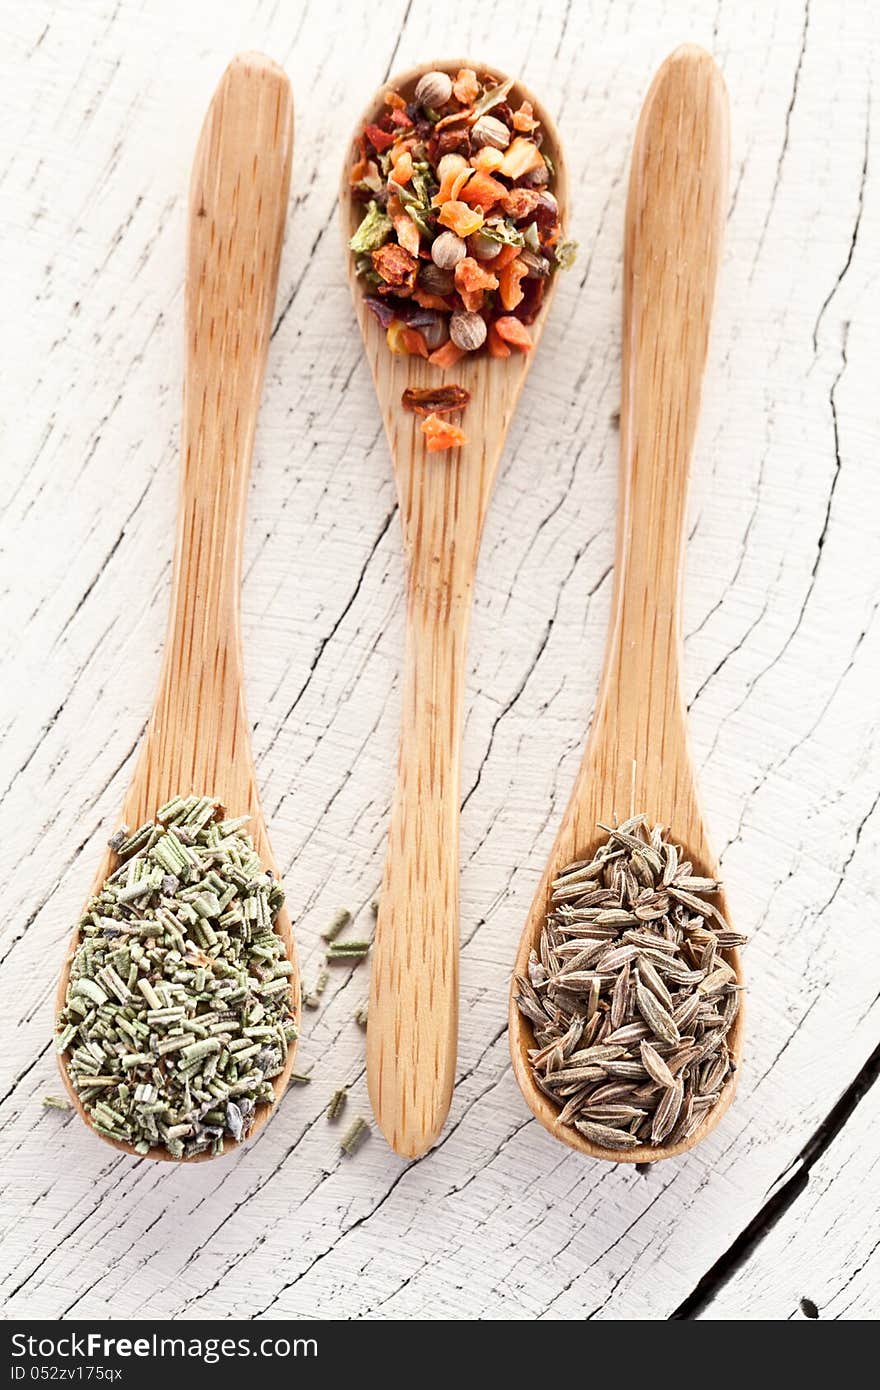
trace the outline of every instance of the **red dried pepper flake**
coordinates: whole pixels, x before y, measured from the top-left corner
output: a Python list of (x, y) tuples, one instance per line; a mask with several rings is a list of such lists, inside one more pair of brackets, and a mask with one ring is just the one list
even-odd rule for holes
[(401, 128), (412, 128), (414, 123), (405, 110), (398, 109), (394, 109), (391, 114), (390, 119), (393, 124)]
[(411, 294), (415, 286), (418, 267), (418, 259), (396, 243), (389, 242), (371, 254), (374, 267), (384, 283), (377, 286), (378, 294), (394, 294), (405, 298)]
[(377, 152), (382, 153), (393, 144), (396, 138), (396, 133), (389, 134), (379, 126), (374, 124), (370, 124), (365, 127), (364, 133)]
[(435, 388), (407, 388), (402, 394), (401, 400), (404, 407), (420, 416), (438, 415), (463, 410), (470, 401), (470, 393), (460, 385), (449, 385)]

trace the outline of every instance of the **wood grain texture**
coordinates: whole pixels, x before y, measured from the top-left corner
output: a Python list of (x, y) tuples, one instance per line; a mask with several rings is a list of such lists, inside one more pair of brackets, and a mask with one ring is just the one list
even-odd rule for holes
[[(240, 627), (241, 552), (248, 479), (273, 316), (290, 185), (294, 112), (290, 84), (280, 67), (258, 53), (244, 53), (232, 61), (222, 77), (207, 113), (194, 159), (189, 198), (181, 482), (169, 625), (157, 696), (122, 810), (122, 824), (134, 829), (174, 795), (194, 793), (218, 798), (231, 816), (248, 815), (254, 845), (263, 862), (278, 874), (259, 800), (245, 706)], [(283, 905), (274, 923), (292, 963), (291, 1005), (298, 1018), (300, 997), (289, 911)], [(75, 1109), (91, 1129), (93, 1125), (66, 1070), (67, 1053), (58, 1058), (62, 1076)], [(58, 1008), (64, 1004), (72, 959), (80, 938), (74, 931), (58, 984)], [(278, 1100), (286, 1089), (297, 1048), (290, 1046), (283, 1071), (272, 1082)], [(99, 865), (92, 891), (97, 893), (118, 860), (109, 849)], [(263, 1125), (274, 1107), (264, 1102), (256, 1109), (251, 1136)], [(148, 1157), (175, 1161), (163, 1146), (156, 1146)], [(133, 1154), (132, 1146), (100, 1136), (115, 1148)], [(183, 1161), (202, 1161), (213, 1156), (209, 1149)]]
[[(7, 256), (6, 322), (25, 325), (0, 374), (5, 487), (0, 502), (0, 870), (5, 908), (0, 928), (0, 1290), (8, 1317), (666, 1319), (699, 1291), (699, 1311), (735, 1279), (728, 1252), (754, 1221), (764, 1241), (792, 1230), (731, 1303), (742, 1321), (799, 1312), (793, 1293), (843, 1317), (879, 1312), (865, 1245), (832, 1228), (837, 1213), (867, 1201), (845, 1150), (868, 1094), (810, 1170), (812, 1146), (877, 1047), (880, 935), (868, 929), (880, 893), (876, 686), (880, 649), (880, 473), (876, 466), (876, 345), (880, 331), (877, 14), (867, 0), (773, 0), (765, 5), (544, 0), (509, 22), (508, 0), (391, 0), (379, 7), (324, 0), (271, 8), (251, 0), (16, 6), (0, 0), (6, 119), (0, 139), (0, 219)], [(178, 462), (187, 178), (204, 111), (230, 55), (250, 45), (272, 55), (291, 76), (298, 111), (293, 191), (242, 545), (242, 640), (255, 763), (308, 987), (322, 965), (321, 931), (341, 904), (364, 935), (383, 872), (400, 716), (406, 594), (394, 478), (340, 254), (337, 183), (354, 121), (388, 72), (462, 50), (521, 75), (555, 116), (566, 148), (578, 263), (560, 282), (506, 445), (482, 539), (467, 659), (462, 747), (460, 1038), (450, 1119), (433, 1154), (409, 1165), (373, 1139), (348, 1161), (323, 1113), (336, 1086), (350, 1085), (349, 1113), (369, 1116), (363, 1033), (351, 1016), (368, 992), (367, 968), (335, 967), (318, 1011), (305, 1011), (296, 1064), (313, 1082), (290, 1093), (254, 1142), (215, 1165), (148, 1164), (98, 1144), (76, 1117), (41, 1110), (41, 1095), (60, 1089), (50, 1039), (58, 964), (125, 794), (150, 707), (167, 621)], [(506, 1024), (511, 960), (581, 760), (610, 615), (618, 478), (623, 222), (634, 131), (652, 72), (687, 39), (713, 53), (731, 95), (731, 194), (688, 506), (683, 675), (695, 764), (737, 927), (749, 934), (747, 1047), (735, 1104), (702, 1145), (647, 1172), (591, 1160), (559, 1144), (529, 1113), (511, 1073)]]
[[(605, 834), (599, 829), (644, 812), (650, 825), (660, 824), (701, 874), (715, 879), (718, 873), (699, 802), (687, 729), (682, 680), (682, 575), (687, 494), (723, 234), (729, 163), (728, 100), (721, 73), (707, 52), (687, 45), (666, 59), (648, 91), (635, 136), (625, 226), (620, 474), (614, 588), (605, 660), (591, 732), (580, 770), (521, 939), (514, 974), (527, 976), (529, 954), (537, 945), (551, 902), (552, 882), (570, 862), (590, 858)], [(590, 1156), (614, 1162), (650, 1162), (674, 1156), (696, 1145), (715, 1127), (733, 1098), (736, 1073), (694, 1134), (676, 1144), (613, 1150), (591, 1144), (573, 1126), (558, 1124), (559, 1110), (537, 1085), (527, 1055), (534, 1044), (533, 1029), (515, 1004), (515, 984), (510, 999), (510, 1046), (515, 1073), (528, 1104), (544, 1126), (564, 1142)], [(743, 1012), (741, 1008), (728, 1039), (733, 1059), (741, 1059)], [(715, 901), (730, 919), (723, 891)], [(737, 952), (730, 960), (739, 971)]]
[[(342, 219), (349, 281), (393, 461), (406, 562), (407, 630), (397, 776), (373, 952), (367, 1040), (367, 1080), (376, 1121), (392, 1148), (404, 1157), (419, 1157), (436, 1142), (449, 1109), (454, 1084), (458, 1023), (460, 749), (468, 626), (481, 537), (505, 439), (534, 355), (513, 351), (508, 359), (493, 359), (486, 353), (464, 358), (447, 374), (419, 358), (390, 353), (384, 331), (367, 307), (347, 243), (364, 210), (352, 197), (349, 174), (355, 153), (349, 152), (344, 163), (341, 188)], [(463, 420), (467, 444), (438, 457), (427, 453), (420, 417), (402, 407), (404, 389), (434, 387), (453, 380), (471, 395)], [(517, 82), (509, 94), (514, 108), (531, 100), (555, 171), (553, 185), (564, 233), (567, 215), (567, 168), (553, 120), (532, 92)], [(390, 79), (388, 85), (410, 100), (420, 76), (436, 68), (454, 74), (468, 66), (484, 71), (473, 59), (433, 59)], [(554, 275), (531, 333), (537, 348), (556, 285)], [(355, 128), (355, 141), (383, 107), (384, 86)], [(490, 75), (503, 82), (508, 75), (492, 67)]]

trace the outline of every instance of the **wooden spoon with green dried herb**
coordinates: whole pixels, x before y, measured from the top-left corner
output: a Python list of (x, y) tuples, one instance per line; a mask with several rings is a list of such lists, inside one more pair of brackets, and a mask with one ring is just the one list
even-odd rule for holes
[(269, 343), (288, 200), (293, 134), (292, 93), (283, 70), (259, 54), (242, 54), (231, 63), (215, 92), (198, 144), (191, 181), (188, 233), (182, 471), (170, 623), (159, 689), (122, 815), (124, 828), (114, 836), (66, 959), (58, 991), (60, 1066), (70, 1097), (84, 1121), (116, 1148), (164, 1159), (206, 1159), (257, 1131), (286, 1087), (294, 1057), (300, 987), (291, 928), (259, 803), (244, 704), (239, 612), (242, 530), (255, 427)]
[(679, 49), (663, 64), (648, 93), (636, 134), (626, 215), (619, 516), (614, 594), (603, 676), (586, 753), (520, 942), (510, 1005), (510, 1041), (514, 1069), (524, 1096), (540, 1122), (565, 1143), (595, 1158), (649, 1163), (691, 1148), (715, 1126), (732, 1100), (742, 1046), (740, 937), (732, 930), (698, 799), (681, 686), (681, 578), (686, 497), (725, 217), (728, 181), (728, 105), (722, 75), (707, 53), (690, 46)]

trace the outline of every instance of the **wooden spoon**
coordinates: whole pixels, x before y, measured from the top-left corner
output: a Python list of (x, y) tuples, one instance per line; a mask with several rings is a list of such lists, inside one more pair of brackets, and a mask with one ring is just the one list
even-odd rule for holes
[[(134, 829), (174, 794), (196, 792), (218, 797), (232, 816), (248, 814), (255, 847), (265, 865), (278, 875), (258, 798), (244, 699), (239, 607), (242, 532), (255, 429), (270, 336), (289, 191), (293, 133), (292, 93), (285, 73), (266, 57), (249, 52), (234, 59), (221, 79), (205, 119), (195, 157), (190, 190), (186, 292), (185, 363), (181, 482), (170, 620), (159, 687), (137, 766), (123, 805), (122, 821)], [(293, 965), (290, 1002), (299, 1016), (299, 982), (289, 914), (283, 907), (275, 923)], [(59, 982), (58, 1007), (64, 1003), (71, 960), (79, 939), (75, 931)], [(87, 1124), (92, 1124), (74, 1089), (63, 1055), (60, 1070), (74, 1106)], [(284, 1071), (272, 1082), (277, 1098), (282, 1095), (292, 1069), (295, 1047), (290, 1046)], [(109, 851), (98, 866), (93, 892), (97, 892), (117, 861)], [(262, 1126), (272, 1109), (266, 1102), (258, 1107), (249, 1138)], [(165, 1148), (152, 1148), (150, 1158), (171, 1159)], [(104, 1140), (129, 1153), (129, 1144)], [(187, 1162), (212, 1157), (206, 1150)]]
[[(699, 805), (681, 686), (681, 585), (686, 497), (725, 216), (728, 181), (728, 105), (723, 79), (710, 56), (688, 45), (675, 51), (660, 69), (646, 98), (635, 139), (626, 217), (625, 243), (620, 487), (614, 593), (603, 675), (590, 738), (565, 815), (526, 923), (515, 966), (516, 974), (526, 974), (530, 949), (536, 945), (549, 907), (551, 882), (568, 863), (591, 856), (604, 835), (596, 828), (644, 811), (651, 822), (666, 825), (671, 839), (684, 846), (699, 875), (718, 876)], [(558, 1111), (534, 1082), (527, 1053), (534, 1044), (531, 1025), (520, 1013), (511, 995), (509, 1020), (513, 1067), (525, 1098), (540, 1121), (561, 1140), (584, 1153), (616, 1162), (654, 1161), (690, 1149), (717, 1124), (733, 1097), (734, 1079), (690, 1139), (665, 1147), (642, 1146), (622, 1151), (593, 1146), (575, 1128), (558, 1125)], [(728, 1040), (735, 1061), (741, 1056), (742, 1010)], [(742, 981), (738, 956), (728, 956)]]
[[(417, 357), (392, 355), (383, 330), (364, 303), (364, 285), (357, 279), (347, 243), (364, 210), (352, 200), (349, 176), (353, 153), (343, 172), (341, 200), (349, 281), (392, 455), (399, 499), (407, 568), (407, 634), (398, 773), (373, 957), (367, 1037), (367, 1072), (370, 1097), (379, 1126), (394, 1151), (411, 1158), (423, 1154), (438, 1136), (451, 1101), (456, 1057), (458, 1000), (458, 918), (459, 760), (467, 632), (481, 534), (505, 437), (531, 363), (531, 354), (512, 353), (510, 359), (466, 358), (445, 374)], [(427, 455), (419, 418), (401, 406), (403, 389), (433, 387), (460, 383), (471, 395), (462, 423), (469, 443), (444, 455)], [(555, 124), (525, 86), (515, 82), (508, 100), (514, 105), (530, 100), (557, 173), (553, 185), (564, 226), (566, 210), (566, 170)], [(461, 66), (486, 72), (470, 60), (422, 64), (385, 84), (409, 98), (423, 73), (440, 69), (454, 76)], [(381, 92), (356, 127), (355, 140), (383, 106)], [(537, 342), (554, 288), (551, 276), (541, 315), (530, 331)], [(501, 82), (505, 76), (493, 67), (489, 71)]]

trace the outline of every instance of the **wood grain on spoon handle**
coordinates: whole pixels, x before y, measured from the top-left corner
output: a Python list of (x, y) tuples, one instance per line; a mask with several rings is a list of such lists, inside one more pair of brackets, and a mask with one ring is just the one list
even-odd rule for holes
[[(396, 1151), (411, 1158), (425, 1152), (438, 1137), (451, 1100), (456, 1059), (458, 971), (458, 879), (459, 766), (464, 672), (470, 604), (483, 526), (507, 432), (533, 356), (515, 351), (506, 361), (482, 353), (465, 356), (446, 377), (420, 357), (391, 354), (382, 328), (365, 305), (363, 289), (346, 248), (349, 279), (393, 459), (401, 517), (408, 578), (407, 645), (397, 782), (373, 959), (367, 1043), (367, 1074), (371, 1101), (382, 1132)], [(405, 388), (435, 388), (454, 380), (471, 394), (462, 423), (469, 441), (461, 450), (427, 455), (419, 418), (401, 407)], [(532, 93), (516, 81), (508, 98), (514, 108), (529, 100), (542, 126), (555, 171), (554, 187), (563, 230), (567, 219), (567, 166), (553, 121)], [(461, 67), (482, 68), (469, 60), (444, 60), (397, 75), (387, 85), (408, 95), (424, 72), (437, 66), (454, 76)], [(348, 164), (343, 172), (341, 198), (346, 243), (363, 213), (363, 205), (352, 200)], [(549, 280), (540, 313), (530, 330), (537, 345), (555, 287), (555, 276)], [(355, 145), (364, 125), (377, 118), (375, 102), (355, 129)]]
[(472, 590), (482, 518), (497, 460), (471, 446), (450, 457), (411, 467), (400, 481), (403, 537), (407, 561), (407, 632), (398, 767), (373, 959), (367, 1049), (369, 1090), (377, 1120), (393, 1149), (410, 1157), (423, 1152), (438, 1134), (451, 1102), (457, 1039), (459, 903), (458, 868), (461, 727), (466, 651)]
[(613, 715), (620, 767), (615, 780), (630, 778), (630, 761), (635, 760), (652, 786), (660, 785), (660, 771), (646, 764), (665, 755), (664, 745), (647, 723), (650, 716), (662, 727), (682, 714), (680, 687), (680, 596), (688, 484), (723, 231), (728, 178), (728, 124), (726, 91), (719, 71), (708, 55), (684, 47), (663, 66), (645, 100), (634, 144), (626, 218), (619, 510), (612, 626), (599, 717)]
[[(196, 152), (190, 189), (185, 324), (185, 365), (181, 479), (169, 638), (153, 721), (157, 744), (149, 754), (167, 788), (215, 786), (220, 762), (228, 762), (245, 773), (251, 760), (244, 708), (239, 613), (242, 533), (255, 430), (270, 338), (289, 189), (292, 143), (292, 98), (286, 76), (265, 58), (244, 54), (231, 64), (211, 103)], [(220, 722), (205, 737), (204, 719)]]

